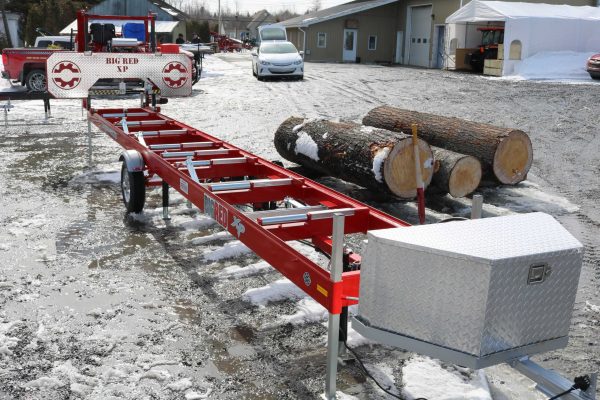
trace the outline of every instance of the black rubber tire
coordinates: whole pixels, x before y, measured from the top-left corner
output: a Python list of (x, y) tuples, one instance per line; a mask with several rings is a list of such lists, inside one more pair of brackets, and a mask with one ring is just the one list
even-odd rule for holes
[(600, 72), (589, 72), (590, 75), (592, 79), (596, 80), (600, 80)]
[(139, 213), (143, 210), (145, 202), (145, 191), (146, 191), (144, 175), (142, 171), (136, 172), (129, 172), (127, 169), (126, 162), (122, 162), (121, 179), (121, 191), (124, 204), (128, 213)]
[(38, 92), (43, 92), (47, 90), (46, 71), (39, 69), (32, 69), (27, 75), (25, 79), (25, 84), (29, 91)]
[(252, 67), (252, 73), (254, 77), (257, 77), (257, 73), (255, 71), (254, 67)]

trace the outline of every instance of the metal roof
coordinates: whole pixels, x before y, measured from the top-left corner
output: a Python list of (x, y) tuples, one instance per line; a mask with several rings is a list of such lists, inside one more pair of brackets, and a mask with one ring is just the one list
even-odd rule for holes
[(399, 0), (372, 0), (362, 1), (360, 0), (321, 10), (280, 22), (280, 24), (288, 28), (299, 27), (305, 27), (333, 19), (342, 17), (393, 3), (397, 2)]

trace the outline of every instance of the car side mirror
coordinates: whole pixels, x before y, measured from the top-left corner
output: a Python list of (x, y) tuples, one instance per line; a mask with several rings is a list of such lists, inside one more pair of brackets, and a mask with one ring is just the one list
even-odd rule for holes
[(298, 51), (299, 55), (303, 56), (304, 55), (304, 51), (299, 51), (299, 53)]

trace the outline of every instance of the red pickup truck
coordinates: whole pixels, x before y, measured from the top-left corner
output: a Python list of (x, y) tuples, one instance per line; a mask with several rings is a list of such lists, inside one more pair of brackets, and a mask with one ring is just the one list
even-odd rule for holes
[(46, 91), (46, 61), (54, 52), (69, 51), (67, 50), (58, 50), (39, 48), (9, 48), (2, 51), (2, 60), (4, 67), (2, 74), (2, 78), (18, 82), (27, 87), (31, 91)]

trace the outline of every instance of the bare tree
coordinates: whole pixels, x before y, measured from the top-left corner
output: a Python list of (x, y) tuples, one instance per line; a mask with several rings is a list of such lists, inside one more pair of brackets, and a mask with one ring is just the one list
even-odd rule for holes
[(322, 7), (322, 5), (321, 0), (313, 0), (312, 5), (313, 5), (312, 10), (313, 11), (319, 11)]

